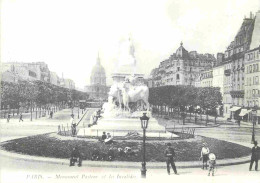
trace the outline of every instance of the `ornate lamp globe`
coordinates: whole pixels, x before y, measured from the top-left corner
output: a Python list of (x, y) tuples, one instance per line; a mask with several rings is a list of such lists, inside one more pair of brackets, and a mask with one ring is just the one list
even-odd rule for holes
[(149, 120), (149, 117), (146, 116), (146, 112), (145, 114), (144, 112), (142, 117), (140, 117), (141, 122), (141, 126), (143, 129), (147, 129)]

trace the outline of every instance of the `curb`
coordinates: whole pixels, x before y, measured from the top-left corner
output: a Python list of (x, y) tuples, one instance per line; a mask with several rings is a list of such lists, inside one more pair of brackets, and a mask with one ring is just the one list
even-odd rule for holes
[[(44, 157), (26, 155), (7, 151), (0, 148), (0, 152), (1, 156), (7, 157), (19, 160), (27, 161), (32, 162), (37, 162), (53, 164), (57, 164), (69, 166), (69, 159), (63, 159)], [(104, 167), (111, 168), (130, 168), (139, 169), (141, 166), (141, 162), (130, 162), (114, 161), (110, 162), (106, 161), (91, 161), (87, 160), (89, 161), (83, 161), (82, 166), (85, 167), (99, 167), (106, 168)], [(222, 160), (218, 160), (217, 162), (217, 166), (228, 166), (233, 165), (244, 164), (250, 162), (251, 156), (245, 156), (245, 157), (229, 159)], [(201, 167), (201, 161), (195, 161), (191, 162), (175, 162), (177, 168), (196, 168)], [(163, 162), (147, 162), (147, 163), (146, 167), (152, 169), (165, 169), (167, 163)]]
[(187, 125), (188, 126), (182, 125), (184, 126), (174, 127), (176, 128), (172, 127), (168, 127), (165, 129), (175, 129), (190, 128), (196, 128), (194, 129), (199, 128), (210, 128), (221, 127), (221, 124), (215, 124), (217, 125), (203, 126), (197, 126), (193, 127), (195, 126), (192, 127)]

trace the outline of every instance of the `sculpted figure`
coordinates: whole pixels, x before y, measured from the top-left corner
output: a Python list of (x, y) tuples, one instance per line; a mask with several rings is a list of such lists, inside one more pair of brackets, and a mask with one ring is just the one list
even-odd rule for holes
[[(122, 87), (121, 87), (123, 103), (125, 107), (125, 109), (129, 110), (129, 102), (135, 102), (135, 103), (141, 100), (144, 102), (147, 109), (148, 111), (149, 109), (149, 104), (148, 100), (149, 94), (149, 89), (148, 87), (144, 85), (136, 86), (132, 85), (133, 82), (134, 80), (135, 82), (135, 78), (131, 78), (131, 80), (127, 80), (124, 82)], [(130, 82), (131, 81), (132, 81), (132, 83)], [(144, 107), (143, 105), (142, 107)]]

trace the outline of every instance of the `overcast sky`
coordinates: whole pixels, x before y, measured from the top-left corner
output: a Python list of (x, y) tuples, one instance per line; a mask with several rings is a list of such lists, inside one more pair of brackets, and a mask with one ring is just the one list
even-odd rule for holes
[(137, 63), (139, 70), (145, 74), (149, 74), (152, 69), (158, 66), (160, 62), (169, 57), (179, 47), (181, 40), (188, 51), (195, 50), (200, 53), (211, 53), (224, 52), (226, 48), (233, 39), (239, 28), (245, 15), (248, 17), (251, 11), (254, 13), (260, 9), (260, 0), (172, 0), (76, 0), (2, 0), (1, 9), (1, 62), (31, 62), (42, 61), (48, 64), (51, 71), (55, 71), (60, 77), (63, 71), (64, 77), (73, 79), (76, 83), (77, 88), (89, 84), (91, 70), (96, 61), (98, 50), (100, 54), (101, 63), (106, 69), (107, 77), (110, 77), (117, 60), (120, 41), (126, 39), (131, 35), (135, 48), (135, 52)]

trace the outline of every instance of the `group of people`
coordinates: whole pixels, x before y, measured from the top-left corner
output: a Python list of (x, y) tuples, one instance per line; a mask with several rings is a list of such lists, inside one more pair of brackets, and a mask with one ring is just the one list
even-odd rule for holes
[[(19, 122), (21, 122), (22, 121), (23, 123), (23, 115), (21, 112), (19, 115)], [(9, 123), (11, 118), (11, 114), (8, 114), (7, 117), (7, 123)], [(53, 111), (50, 111), (50, 118), (53, 118), (53, 113), (54, 115)], [(43, 114), (43, 116), (44, 116), (44, 115)]]
[[(19, 115), (19, 122), (23, 121), (23, 116), (21, 112)], [(11, 118), (11, 114), (8, 114), (7, 117), (7, 123), (9, 123)]]
[(113, 143), (113, 138), (110, 133), (103, 132), (102, 136), (101, 137), (101, 142), (104, 142), (105, 144), (109, 144)]
[(211, 172), (212, 172), (212, 176), (214, 176), (215, 167), (216, 163), (216, 155), (214, 153), (210, 153), (210, 151), (207, 145), (207, 143), (203, 143), (203, 146), (201, 151), (201, 155), (200, 159), (202, 159), (202, 169), (207, 169), (207, 162), (209, 162), (209, 170), (208, 175), (209, 177)]
[[(207, 143), (203, 143), (203, 146), (201, 150), (201, 155), (199, 159), (202, 159), (202, 169), (207, 169), (207, 163), (209, 163), (209, 168), (208, 175), (209, 177), (212, 172), (212, 176), (214, 176), (216, 164), (216, 156), (214, 153), (210, 152), (209, 148), (207, 145)], [(170, 176), (170, 166), (171, 166), (175, 174), (178, 175), (174, 160), (176, 155), (175, 154), (174, 150), (171, 146), (171, 143), (166, 143), (167, 146), (164, 152), (166, 158), (167, 172)], [(258, 168), (258, 161), (259, 157), (260, 149), (257, 145), (257, 141), (254, 142), (254, 146), (252, 149), (252, 153), (250, 165), (249, 170), (251, 171), (254, 161), (255, 163), (255, 169), (257, 172)], [(77, 147), (76, 146), (73, 150), (71, 154), (70, 162), (70, 166), (72, 166), (77, 162), (78, 162), (78, 166), (82, 166), (82, 157)], [(91, 159), (94, 160), (102, 160), (102, 155), (95, 149), (92, 155)], [(124, 152), (122, 148), (118, 148), (119, 155), (132, 153), (131, 152), (131, 148), (127, 147)], [(113, 160), (115, 157), (114, 153), (110, 147), (108, 154), (108, 160)], [(104, 131), (102, 137), (103, 143), (108, 138), (110, 138), (109, 133), (106, 134)]]
[[(202, 159), (202, 169), (204, 169), (204, 166), (207, 170), (207, 163), (209, 160), (209, 170), (208, 175), (209, 177), (211, 172), (212, 172), (212, 176), (214, 176), (214, 172), (216, 163), (216, 157), (214, 153), (210, 153), (209, 148), (208, 148), (206, 143), (203, 143), (203, 146), (201, 151), (201, 155), (200, 159)], [(171, 146), (171, 143), (167, 143), (167, 147), (164, 152), (165, 157), (166, 157), (167, 172), (170, 176), (170, 164), (173, 170), (176, 175), (178, 174), (177, 171), (174, 160), (175, 154), (174, 150)]]

